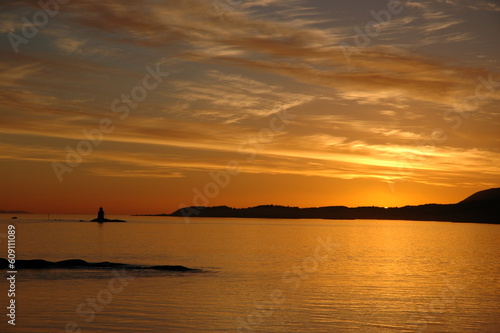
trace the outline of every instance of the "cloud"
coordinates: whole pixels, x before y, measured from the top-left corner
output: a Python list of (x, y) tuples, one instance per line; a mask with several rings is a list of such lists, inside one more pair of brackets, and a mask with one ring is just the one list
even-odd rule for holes
[(249, 118), (262, 118), (305, 103), (312, 100), (315, 96), (305, 94), (286, 92), (283, 88), (267, 84), (239, 75), (226, 74), (215, 70), (210, 70), (205, 73), (205, 78), (195, 81), (189, 81), (173, 80), (168, 83), (175, 88), (169, 95), (176, 104), (182, 103), (186, 107), (166, 109), (186, 117), (206, 117), (210, 119), (223, 119), (225, 123), (236, 122)]
[(45, 30), (44, 34), (51, 37), (53, 45), (55, 46), (57, 50), (69, 55), (75, 55), (88, 57), (96, 55), (109, 57), (110, 55), (115, 57), (119, 55), (119, 49), (105, 45), (94, 38), (80, 37), (84, 33), (73, 31), (66, 25), (61, 25)]
[(426, 33), (430, 33), (435, 32), (441, 30), (447, 29), (456, 25), (463, 23), (463, 21), (461, 20), (449, 20), (451, 21), (442, 22), (444, 21), (438, 22), (433, 22), (426, 25), (422, 28)]
[(15, 87), (19, 87), (23, 84), (23, 80), (38, 74), (42, 71), (42, 67), (40, 63), (31, 63), (15, 66), (13, 67), (6, 63), (0, 63), (0, 70), (2, 73), (0, 80), (0, 85), (4, 87), (8, 87), (12, 88)]
[(180, 172), (173, 172), (169, 170), (164, 170), (157, 167), (153, 168), (134, 169), (118, 168), (107, 168), (99, 167), (97, 168), (89, 168), (87, 172), (92, 175), (104, 177), (132, 178), (152, 178), (156, 179), (167, 178), (181, 178), (185, 176)]
[(1, 15), (2, 20), (0, 20), (0, 33), (5, 33), (14, 32), (17, 30), (22, 28), (23, 24), (23, 22), (19, 20), (17, 16), (6, 12)]
[[(346, 35), (346, 27), (320, 29), (315, 26), (324, 21), (317, 16), (296, 18), (289, 4), (281, 5), (276, 1), (248, 2), (231, 13), (231, 18), (221, 22), (210, 1), (193, 0), (164, 2), (160, 3), (151, 1), (140, 2), (111, 0), (106, 2), (98, 1), (74, 2), (67, 5), (72, 12), (72, 19), (83, 26), (103, 32), (102, 38), (161, 50), (166, 47), (179, 49), (178, 57), (188, 61), (237, 66), (279, 75), (310, 84), (332, 88), (342, 92), (341, 96), (363, 92), (373, 94), (390, 92), (402, 98), (449, 105), (455, 102), (454, 96), (468, 90), (485, 71), (479, 68), (466, 68), (451, 65), (396, 48), (373, 46), (355, 49), (346, 59), (345, 49), (338, 45), (353, 36)], [(441, 11), (433, 12), (431, 7), (427, 8), (423, 6), (425, 23), (420, 29), (428, 33), (433, 33), (447, 29), (462, 22)], [(71, 52), (85, 44), (84, 39), (66, 38), (55, 41), (59, 48)], [(423, 42), (428, 43), (462, 41), (471, 37), (463, 33), (453, 33), (438, 38), (430, 36)], [(255, 7), (272, 6), (283, 7), (283, 11), (277, 11), (282, 17), (269, 18)]]
[(410, 132), (402, 131), (398, 129), (375, 128), (374, 128), (370, 131), (377, 134), (381, 134), (385, 136), (402, 138), (403, 139), (416, 140), (421, 139), (421, 135), (414, 133)]
[[(245, 158), (235, 153), (240, 144), (260, 131), (266, 118), (282, 110), (296, 110), (296, 118), (260, 152), (256, 162), (242, 165), (244, 172), (310, 175), (339, 178), (409, 179), (416, 182), (442, 184), (448, 179), (466, 179), (481, 169), (487, 180), (498, 174), (499, 156), (493, 151), (467, 148), (441, 146), (431, 151), (421, 149), (413, 142), (422, 137), (420, 133), (430, 129), (431, 119), (440, 117), (441, 113), (475, 92), (479, 77), (489, 78), (490, 72), (480, 67), (466, 66), (457, 61), (420, 54), (413, 49), (425, 45), (470, 41), (477, 36), (461, 29), (464, 20), (451, 11), (436, 10), (436, 1), (415, 3), (412, 15), (395, 17), (389, 26), (367, 46), (354, 48), (352, 27), (340, 19), (326, 20), (324, 14), (301, 2), (286, 2), (274, 0), (244, 1), (221, 20), (211, 1), (199, 0), (173, 1), (89, 1), (71, 1), (65, 8), (65, 15), (56, 16), (37, 42), (49, 42), (33, 52), (14, 56), (2, 50), (0, 91), (2, 132), (13, 136), (34, 137), (46, 143), (43, 149), (35, 145), (16, 151), (14, 147), (4, 147), (3, 159), (47, 161), (64, 159), (65, 143), (73, 146), (83, 139), (82, 130), (95, 129), (100, 119), (114, 116), (108, 107), (114, 99), (129, 92), (142, 78), (145, 65), (169, 60), (173, 74), (125, 121), (115, 121), (116, 130), (105, 137), (111, 148), (100, 147), (84, 162), (87, 172), (104, 176), (149, 177), (180, 177), (193, 170), (216, 170), (233, 158)], [(0, 27), (4, 31), (19, 30), (12, 17), (1, 14), (6, 20)], [(487, 101), (500, 98), (498, 89), (473, 109), (482, 110)], [(325, 98), (332, 103), (316, 109), (310, 105)], [(496, 7), (490, 2), (479, 2), (475, 7), (490, 10)], [(135, 154), (127, 149), (132, 146), (139, 150), (152, 150), (151, 154)], [(349, 115), (343, 115), (331, 105), (349, 108)], [(179, 154), (174, 157), (161, 154), (165, 147)], [(414, 45), (408, 44), (408, 36), (418, 35), (419, 41)], [(347, 50), (339, 45), (344, 41), (351, 43), (353, 48)], [(448, 1), (444, 6), (457, 6), (458, 2)], [(53, 137), (64, 144), (54, 146)], [(403, 166), (410, 159), (412, 168)], [(412, 172), (400, 173), (400, 167)], [(439, 127), (448, 125), (440, 120)]]
[(379, 113), (385, 116), (392, 117), (396, 115), (396, 112), (391, 110), (381, 110), (383, 111), (379, 111)]
[(500, 5), (494, 1), (488, 0), (463, 0), (459, 1), (453, 0), (438, 0), (439, 3), (443, 3), (447, 5), (458, 7), (466, 10), (485, 11), (497, 12), (500, 11)]

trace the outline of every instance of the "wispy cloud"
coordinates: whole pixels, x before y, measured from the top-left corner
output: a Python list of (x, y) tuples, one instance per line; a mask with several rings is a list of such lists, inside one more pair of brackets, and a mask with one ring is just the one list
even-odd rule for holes
[(465, 9), (470, 9), (478, 11), (489, 11), (496, 12), (500, 11), (500, 5), (494, 1), (488, 0), (464, 0), (460, 1), (452, 0), (438, 0), (439, 3), (442, 3), (447, 5), (454, 6)]
[(204, 78), (195, 82), (174, 80), (169, 83), (175, 88), (169, 95), (175, 103), (183, 103), (184, 107), (172, 110), (184, 117), (207, 117), (211, 119), (221, 119), (226, 123), (237, 122), (247, 118), (266, 117), (278, 112), (303, 104), (315, 98), (313, 95), (287, 92), (282, 88), (264, 83), (238, 75), (223, 74), (221, 71), (209, 70)]
[[(220, 22), (209, 1), (191, 1), (158, 3), (154, 2), (139, 3), (127, 1), (110, 1), (106, 2), (92, 1), (70, 4), (76, 22), (86, 27), (103, 31), (103, 38), (157, 48), (186, 45), (178, 55), (185, 60), (238, 66), (284, 76), (303, 82), (333, 88), (343, 92), (345, 96), (354, 93), (382, 94), (389, 92), (399, 97), (450, 105), (455, 102), (454, 97), (470, 87), (484, 71), (478, 68), (457, 67), (395, 48), (367, 47), (351, 56), (352, 62), (347, 64), (342, 48), (337, 46), (345, 39), (345, 27), (324, 30), (314, 27), (322, 20), (318, 17), (296, 18), (289, 5), (283, 5), (287, 10), (281, 11), (282, 18), (268, 18), (252, 8), (262, 6), (280, 6), (276, 1), (250, 2), (234, 13), (234, 19)], [(462, 22), (443, 12), (433, 12), (429, 6), (423, 14), (424, 22), (420, 29), (427, 33), (434, 33), (452, 27)], [(71, 53), (77, 50), (87, 42), (81, 39), (66, 37), (55, 40), (58, 48)], [(465, 33), (453, 33), (437, 37), (429, 36), (423, 43), (436, 43), (444, 41), (461, 41), (471, 38)], [(98, 49), (91, 49), (87, 52), (98, 52)]]
[[(224, 168), (228, 160), (243, 159), (237, 148), (265, 127), (269, 117), (285, 109), (296, 117), (260, 151), (254, 163), (242, 163), (242, 171), (247, 173), (319, 176), (340, 179), (374, 179), (386, 181), (401, 179), (419, 183), (444, 185), (452, 180), (467, 183), (490, 183), (499, 173), (499, 156), (493, 144), (498, 123), (498, 108), (495, 103), (500, 97), (500, 88), (489, 92), (489, 97), (471, 106), (472, 113), (458, 134), (442, 116), (476, 91), (480, 76), (498, 81), (494, 44), (486, 44), (491, 36), (483, 33), (484, 27), (468, 27), (469, 15), (493, 15), (500, 8), (494, 1), (422, 1), (405, 3), (403, 12), (393, 18), (367, 46), (353, 48), (348, 60), (341, 42), (348, 41), (354, 45), (355, 27), (362, 29), (372, 18), (370, 10), (381, 10), (370, 1), (359, 9), (348, 3), (264, 0), (244, 1), (221, 20), (211, 1), (199, 0), (169, 1), (91, 0), (69, 2), (64, 8), (64, 15), (57, 15), (20, 54), (11, 53), (8, 45), (2, 43), (0, 67), (0, 126), (3, 139), (22, 138), (24, 143), (2, 144), (0, 159), (46, 163), (65, 159), (65, 145), (72, 145), (85, 138), (81, 131), (94, 129), (102, 118), (111, 118), (117, 130), (106, 135), (106, 142), (82, 163), (82, 172), (93, 176), (139, 178), (187, 178), (190, 173)], [(131, 94), (131, 89), (143, 80), (145, 65), (158, 63), (172, 75), (123, 121), (119, 121), (109, 107), (115, 99)], [(21, 32), (19, 13), (29, 12), (38, 6), (37, 1), (15, 1), (1, 14), (0, 32)], [(450, 139), (431, 150), (420, 148), (418, 141), (426, 138), (436, 128), (443, 128)], [(400, 168), (406, 159), (412, 159), (411, 171), (401, 173)], [(468, 54), (477, 47), (480, 56)]]

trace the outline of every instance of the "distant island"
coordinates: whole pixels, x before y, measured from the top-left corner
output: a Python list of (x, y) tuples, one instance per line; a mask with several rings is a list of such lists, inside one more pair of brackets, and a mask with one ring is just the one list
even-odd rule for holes
[(30, 212), (19, 210), (12, 210), (10, 211), (0, 210), (0, 214), (33, 214)]
[(394, 207), (388, 208), (371, 206), (351, 208), (344, 206), (334, 206), (305, 208), (271, 205), (264, 205), (247, 208), (233, 208), (226, 206), (207, 207), (201, 206), (195, 206), (182, 208), (170, 214), (142, 215), (143, 216), (213, 217), (252, 218), (275, 218), (298, 219), (363, 219), (396, 220), (438, 221), (453, 222), (467, 222), (500, 224), (500, 188), (494, 188), (478, 192), (455, 204), (427, 204), (415, 206)]

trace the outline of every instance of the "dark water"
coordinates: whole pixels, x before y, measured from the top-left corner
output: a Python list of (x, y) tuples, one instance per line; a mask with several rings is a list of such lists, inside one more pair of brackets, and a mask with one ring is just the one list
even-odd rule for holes
[(500, 225), (394, 221), (363, 221), (232, 219), (192, 219), (189, 225), (179, 218), (116, 216), (130, 222), (103, 224), (76, 222), (93, 216), (50, 216), (63, 221), (48, 222), (46, 216), (24, 215), (16, 221), (4, 219), (0, 222), (0, 257), (7, 257), (6, 235), (8, 224), (16, 223), (17, 259), (44, 259), (48, 260), (81, 259), (91, 262), (109, 261), (140, 265), (179, 265), (202, 269), (202, 273), (179, 273), (138, 270), (82, 269), (20, 270), (16, 277), (16, 327), (7, 324), (7, 281), (3, 277), (0, 283), (1, 332), (330, 332), (500, 332), (500, 245), (498, 241)]

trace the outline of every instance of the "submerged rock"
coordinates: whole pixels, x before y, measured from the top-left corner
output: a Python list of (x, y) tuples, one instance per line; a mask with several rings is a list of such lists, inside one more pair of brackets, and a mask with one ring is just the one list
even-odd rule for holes
[[(78, 269), (82, 268), (109, 269), (119, 268), (124, 269), (149, 270), (174, 271), (175, 272), (199, 272), (199, 269), (194, 269), (179, 265), (159, 265), (149, 266), (133, 265), (120, 263), (106, 262), (90, 263), (81, 259), (72, 259), (55, 262), (48, 261), (40, 259), (34, 259), (30, 260), (15, 260), (15, 269)], [(0, 269), (7, 269), (9, 266), (8, 259), (0, 258)]]

